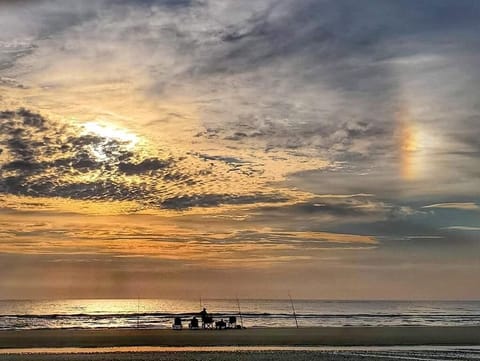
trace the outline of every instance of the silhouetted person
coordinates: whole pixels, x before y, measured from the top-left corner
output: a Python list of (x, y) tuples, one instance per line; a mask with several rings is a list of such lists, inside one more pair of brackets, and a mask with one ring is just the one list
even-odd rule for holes
[(237, 319), (236, 316), (231, 316), (229, 317), (228, 326), (230, 328), (236, 328), (237, 325), (236, 324)]
[(201, 318), (202, 322), (202, 327), (205, 328), (205, 322), (208, 316), (208, 314), (205, 307), (204, 309), (203, 307), (203, 309), (200, 313)]
[(198, 327), (198, 319), (194, 316), (191, 321), (190, 324), (190, 328), (193, 329), (198, 329), (199, 325)]
[(219, 321), (215, 322), (215, 326), (216, 328), (222, 330), (220, 329), (225, 329), (226, 327), (226, 322), (222, 319)]
[(175, 330), (180, 330), (184, 327), (182, 325), (182, 321), (181, 317), (175, 317), (174, 320), (174, 324), (173, 322), (172, 328)]

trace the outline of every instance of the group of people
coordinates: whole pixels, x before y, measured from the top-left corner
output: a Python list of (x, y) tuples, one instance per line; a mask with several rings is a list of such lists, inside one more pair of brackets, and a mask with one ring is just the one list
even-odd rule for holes
[[(198, 314), (201, 320), (201, 329), (211, 328), (215, 327), (217, 329), (227, 329), (227, 323), (222, 319), (219, 321), (214, 321), (212, 316), (208, 314), (206, 308), (202, 308), (204, 309)], [(199, 325), (199, 321), (196, 316), (193, 316), (189, 324), (189, 329), (200, 329)], [(179, 317), (175, 317), (174, 322), (172, 326), (173, 329), (183, 329), (182, 323), (182, 319)], [(229, 325), (232, 327), (236, 328), (236, 317), (233, 316), (229, 318), (228, 326)]]

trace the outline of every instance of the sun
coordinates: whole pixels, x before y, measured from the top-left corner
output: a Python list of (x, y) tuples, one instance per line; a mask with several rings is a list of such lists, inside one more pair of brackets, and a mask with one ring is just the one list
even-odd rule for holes
[(126, 143), (128, 146), (133, 147), (138, 143), (139, 139), (137, 135), (127, 130), (114, 126), (97, 122), (87, 122), (82, 125), (86, 133), (92, 133), (101, 137), (108, 139), (115, 140)]
[(115, 141), (121, 143), (123, 149), (131, 151), (137, 148), (137, 145), (140, 141), (139, 136), (132, 132), (110, 124), (92, 121), (92, 122), (83, 123), (81, 126), (84, 134), (96, 135), (100, 137), (104, 140), (101, 143), (90, 146), (90, 152), (98, 161), (107, 162), (111, 159), (111, 152), (109, 152), (111, 146), (110, 142)]

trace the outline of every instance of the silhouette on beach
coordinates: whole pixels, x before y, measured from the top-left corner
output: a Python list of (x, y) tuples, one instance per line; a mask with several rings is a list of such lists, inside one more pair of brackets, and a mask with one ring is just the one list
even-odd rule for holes
[[(228, 322), (222, 318), (218, 321), (215, 321), (211, 315), (209, 315), (205, 307), (198, 313), (202, 323), (201, 328), (204, 329), (212, 329), (214, 328), (219, 330), (226, 329), (240, 329), (244, 327), (236, 324), (237, 320), (236, 316), (229, 316)], [(199, 324), (199, 319), (195, 316), (193, 316), (188, 326), (192, 330), (196, 330), (200, 329)], [(172, 325), (172, 329), (179, 330), (183, 329), (182, 321), (181, 317), (175, 317)]]

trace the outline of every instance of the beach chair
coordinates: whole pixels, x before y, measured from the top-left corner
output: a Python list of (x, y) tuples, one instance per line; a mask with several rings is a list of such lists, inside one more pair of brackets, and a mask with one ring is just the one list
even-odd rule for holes
[(199, 329), (199, 324), (198, 319), (194, 317), (189, 324), (189, 328), (191, 329), (195, 329), (195, 330)]
[(174, 322), (172, 326), (172, 329), (177, 330), (182, 330), (183, 326), (182, 323), (182, 319), (179, 317), (175, 317), (174, 320)]
[(228, 328), (236, 328), (236, 316), (230, 316), (228, 322)]

